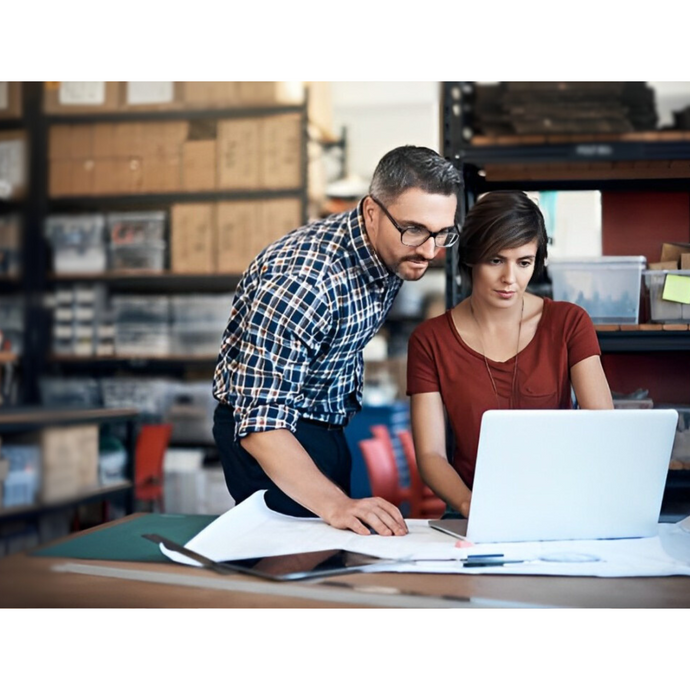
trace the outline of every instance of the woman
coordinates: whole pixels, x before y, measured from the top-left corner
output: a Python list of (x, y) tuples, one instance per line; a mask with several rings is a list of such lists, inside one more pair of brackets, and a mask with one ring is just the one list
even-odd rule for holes
[[(408, 393), (411, 397), (412, 428), (419, 471), (426, 484), (449, 505), (446, 516), (468, 516), (482, 414), (489, 409), (564, 409), (572, 407), (571, 385), (580, 409), (613, 409), (612, 397), (601, 364), (598, 340), (590, 317), (580, 306), (567, 302), (557, 302), (526, 292), (530, 279), (542, 271), (547, 254), (547, 236), (542, 215), (536, 204), (520, 191), (498, 191), (485, 194), (468, 212), (459, 241), (459, 264), (463, 285), (470, 286), (470, 296), (442, 315), (423, 322), (412, 334), (408, 349)], [(446, 455), (445, 412), (456, 440), (451, 464)], [(507, 462), (511, 449), (506, 446)]]

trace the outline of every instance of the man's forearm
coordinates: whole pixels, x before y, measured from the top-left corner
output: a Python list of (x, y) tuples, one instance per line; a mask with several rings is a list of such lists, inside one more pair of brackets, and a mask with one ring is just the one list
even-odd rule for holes
[(272, 481), (286, 494), (298, 503), (323, 519), (328, 519), (328, 515), (334, 505), (347, 499), (346, 494), (320, 471), (310, 456), (292, 433), (285, 429), (253, 433), (241, 439), (240, 443), (244, 449), (254, 457)]

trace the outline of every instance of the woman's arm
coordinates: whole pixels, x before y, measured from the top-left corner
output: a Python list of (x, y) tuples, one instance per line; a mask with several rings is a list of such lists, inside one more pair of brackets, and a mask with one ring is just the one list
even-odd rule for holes
[(598, 355), (593, 355), (579, 362), (571, 367), (570, 374), (571, 381), (580, 409), (613, 409), (613, 403), (609, 386)]
[(416, 458), (421, 478), (432, 490), (437, 495), (447, 502), (453, 509), (467, 516), (470, 508), (471, 492), (448, 461), (446, 450), (445, 420), (443, 404), (439, 392), (415, 394), (411, 395), (411, 419)]

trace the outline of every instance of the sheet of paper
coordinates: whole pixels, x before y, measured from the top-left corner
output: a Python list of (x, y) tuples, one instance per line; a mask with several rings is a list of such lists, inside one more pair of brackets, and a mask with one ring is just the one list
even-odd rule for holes
[[(408, 520), (409, 532), (405, 537), (360, 536), (348, 531), (336, 529), (315, 518), (295, 518), (272, 512), (265, 504), (262, 492), (258, 492), (247, 500), (223, 514), (186, 544), (187, 548), (217, 561), (229, 560), (340, 548), (384, 558), (401, 560), (398, 564), (385, 566), (385, 572), (492, 574), (526, 574), (611, 577), (690, 575), (690, 533), (681, 527), (684, 523), (659, 525), (659, 535), (655, 537), (634, 539), (507, 543), (455, 548), (456, 539), (428, 527), (427, 520)], [(524, 561), (516, 564), (464, 569), (463, 562), (468, 556), (487, 553), (502, 553), (506, 558)], [(176, 562), (199, 565), (162, 547), (163, 553)]]
[(662, 295), (663, 300), (686, 304), (690, 304), (690, 276), (667, 274)]
[(59, 103), (65, 105), (102, 105), (105, 101), (105, 82), (60, 82), (59, 93)]
[(174, 82), (136, 82), (127, 82), (127, 103), (134, 105), (171, 103), (173, 101), (174, 87)]

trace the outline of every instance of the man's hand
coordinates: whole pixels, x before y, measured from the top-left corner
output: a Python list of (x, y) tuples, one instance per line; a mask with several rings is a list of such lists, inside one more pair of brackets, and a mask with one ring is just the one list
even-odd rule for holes
[(460, 507), (461, 513), (467, 518), (469, 518), (470, 511), (471, 505), (471, 495), (470, 493), (469, 499), (465, 501), (461, 502)]
[(375, 533), (385, 536), (402, 536), (408, 533), (407, 526), (398, 508), (384, 499), (377, 497), (358, 499), (353, 499), (343, 496), (342, 500), (336, 502), (323, 518), (330, 525), (340, 529), (348, 529), (360, 535), (370, 535), (370, 527)]

